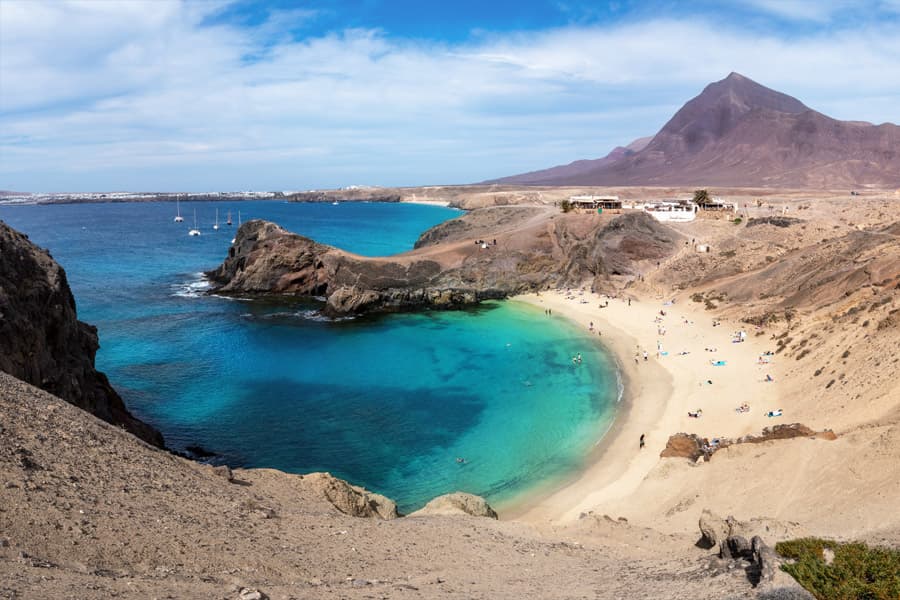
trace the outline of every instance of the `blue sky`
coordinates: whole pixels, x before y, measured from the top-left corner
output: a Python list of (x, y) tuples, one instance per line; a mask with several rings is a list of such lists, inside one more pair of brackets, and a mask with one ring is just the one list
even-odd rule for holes
[(900, 0), (873, 1), (749, 0), (698, 2), (353, 1), (275, 2), (212, 0), (188, 1), (0, 0), (0, 190), (40, 191), (137, 190), (294, 190), (359, 185), (414, 185), (471, 182), (604, 155), (613, 147), (656, 132), (684, 102), (733, 70), (796, 97), (812, 107), (840, 119), (900, 122)]

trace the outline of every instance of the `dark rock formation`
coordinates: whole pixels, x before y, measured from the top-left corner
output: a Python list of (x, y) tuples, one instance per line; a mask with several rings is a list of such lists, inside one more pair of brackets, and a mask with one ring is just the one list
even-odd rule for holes
[(753, 560), (758, 570), (758, 582), (769, 582), (773, 580), (779, 564), (778, 555), (758, 536), (754, 536), (751, 541), (752, 555)]
[(457, 308), (549, 287), (582, 285), (587, 279), (599, 286), (615, 275), (635, 275), (637, 262), (662, 259), (675, 251), (680, 235), (643, 213), (626, 214), (584, 232), (583, 221), (538, 219), (546, 209), (511, 207), (481, 209), (423, 233), (415, 251), (384, 258), (360, 257), (289, 232), (275, 224), (259, 220), (245, 223), (237, 233), (236, 240), (222, 266), (207, 274), (214, 284), (213, 293), (239, 295), (276, 295), (325, 297), (325, 312), (332, 315), (425, 308)]
[(157, 430), (131, 415), (103, 373), (98, 372), (93, 365), (99, 344), (96, 328), (77, 320), (75, 301), (68, 285), (65, 272), (46, 251), (31, 243), (26, 236), (0, 222), (0, 370), (49, 392), (81, 408), (110, 423), (120, 426), (149, 443), (163, 448), (163, 438)]
[(730, 557), (748, 559), (752, 557), (751, 543), (744, 537), (739, 535), (731, 535), (725, 541), (724, 548), (727, 548)]

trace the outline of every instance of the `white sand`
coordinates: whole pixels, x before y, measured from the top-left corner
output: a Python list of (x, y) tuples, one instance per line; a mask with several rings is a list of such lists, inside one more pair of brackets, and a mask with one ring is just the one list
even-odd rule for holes
[[(766, 412), (780, 408), (778, 356), (770, 364), (758, 365), (759, 356), (766, 350), (775, 350), (774, 345), (765, 337), (756, 338), (754, 327), (724, 320), (714, 328), (711, 316), (699, 305), (682, 296), (675, 296), (675, 304), (667, 305), (661, 300), (638, 300), (610, 299), (607, 308), (598, 308), (607, 300), (585, 292), (568, 300), (566, 292), (546, 292), (539, 295), (518, 296), (518, 300), (551, 309), (554, 315), (570, 319), (587, 329), (592, 320), (605, 346), (615, 354), (622, 368), (625, 381), (624, 405), (613, 428), (599, 445), (587, 468), (577, 480), (543, 498), (538, 498), (503, 514), (534, 523), (562, 523), (574, 520), (583, 512), (602, 508), (632, 495), (656, 465), (670, 435), (679, 432), (696, 433), (705, 437), (735, 437), (760, 431), (763, 427), (792, 422), (789, 410), (780, 418), (765, 417)], [(748, 337), (744, 343), (732, 343), (732, 333), (744, 328)], [(745, 402), (751, 406), (750, 413), (737, 413), (735, 409)], [(635, 354), (646, 350), (650, 359), (635, 361)], [(702, 409), (702, 418), (688, 418), (688, 412)], [(639, 436), (646, 434), (646, 448), (639, 450)], [(668, 354), (657, 357), (657, 341)], [(712, 366), (712, 360), (725, 360), (726, 366)], [(665, 327), (665, 335), (660, 335), (659, 326)], [(768, 373), (775, 382), (764, 381)]]
[(450, 202), (443, 200), (434, 200), (420, 199), (402, 198), (401, 203), (419, 204), (446, 207), (450, 207)]

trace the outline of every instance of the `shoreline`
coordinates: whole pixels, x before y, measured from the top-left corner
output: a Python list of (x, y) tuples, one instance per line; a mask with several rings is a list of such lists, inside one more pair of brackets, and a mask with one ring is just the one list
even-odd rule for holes
[[(713, 316), (678, 295), (675, 305), (663, 307), (662, 300), (632, 297), (630, 307), (625, 298), (611, 299), (603, 310), (597, 307), (602, 297), (585, 293), (586, 304), (567, 298), (564, 292), (550, 291), (518, 296), (509, 299), (547, 308), (579, 327), (587, 327), (591, 320), (602, 333), (600, 341), (620, 367), (624, 391), (612, 425), (585, 458), (584, 467), (567, 479), (542, 489), (540, 485), (503, 506), (502, 518), (536, 525), (559, 524), (574, 521), (584, 512), (598, 511), (631, 518), (646, 513), (634, 499), (643, 481), (662, 460), (658, 457), (672, 434), (685, 431), (707, 437), (735, 437), (760, 430), (766, 426), (790, 421), (790, 417), (774, 420), (765, 418), (764, 413), (779, 407), (778, 384), (765, 382), (765, 374), (779, 375), (775, 364), (760, 365), (755, 361), (765, 346), (751, 335), (744, 343), (732, 344), (727, 321), (713, 327)], [(751, 413), (736, 414), (734, 408), (745, 402), (751, 404)], [(686, 413), (701, 408), (705, 414), (700, 419), (689, 418)], [(649, 357), (635, 362), (635, 353), (647, 350)], [(726, 366), (712, 366), (713, 358), (726, 360)], [(639, 448), (639, 437), (646, 434), (646, 448)], [(659, 344), (665, 353), (657, 358), (655, 345)], [(716, 347), (716, 352), (706, 352), (708, 346)], [(748, 378), (757, 380), (748, 385)], [(730, 400), (723, 405), (723, 396)]]
[[(551, 484), (542, 489), (540, 485), (502, 507), (502, 519), (535, 523), (568, 519), (569, 514), (578, 509), (575, 518), (580, 514), (580, 503), (573, 502), (572, 494), (578, 494), (582, 485), (587, 481), (594, 482), (600, 477), (609, 484), (623, 477), (622, 456), (637, 449), (640, 433), (635, 433), (647, 418), (636, 419), (635, 409), (639, 403), (641, 408), (661, 411), (672, 390), (669, 375), (657, 364), (635, 365), (630, 356), (632, 350), (638, 345), (635, 337), (628, 332), (612, 325), (601, 316), (596, 318), (595, 324), (601, 325), (602, 336), (595, 338), (611, 356), (615, 363), (618, 377), (617, 384), (623, 387), (617, 391), (618, 400), (612, 424), (596, 442), (585, 458), (582, 467), (562, 481)], [(532, 294), (516, 296), (510, 300), (552, 309), (562, 318), (579, 328), (585, 327), (580, 318), (559, 304), (558, 292), (546, 292), (540, 295)], [(655, 380), (647, 391), (638, 372), (638, 366), (645, 366)], [(573, 506), (560, 514), (560, 499)], [(590, 305), (600, 298), (593, 295)]]
[(402, 199), (398, 202), (401, 204), (417, 204), (424, 205), (437, 206), (449, 208), (455, 208), (457, 207), (452, 207), (450, 201), (438, 200), (412, 199)]

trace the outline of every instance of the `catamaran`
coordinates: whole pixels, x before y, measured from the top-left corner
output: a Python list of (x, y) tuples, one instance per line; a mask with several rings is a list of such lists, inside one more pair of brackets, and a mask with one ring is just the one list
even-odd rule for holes
[(218, 230), (219, 229), (218, 218), (218, 209), (217, 207), (216, 212), (215, 223), (213, 227), (214, 230)]
[(183, 218), (180, 214), (180, 203), (177, 197), (176, 199), (176, 207), (177, 213), (174, 219), (174, 222), (178, 223), (183, 222)]
[(233, 225), (232, 224), (231, 211), (229, 210), (227, 214), (227, 219), (226, 224), (229, 226)]

